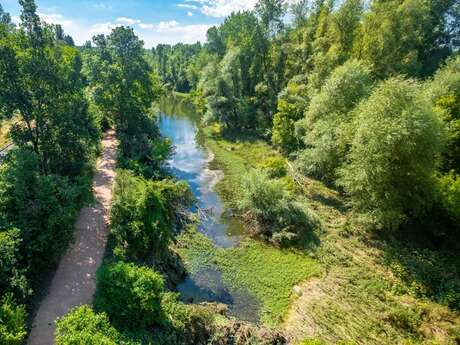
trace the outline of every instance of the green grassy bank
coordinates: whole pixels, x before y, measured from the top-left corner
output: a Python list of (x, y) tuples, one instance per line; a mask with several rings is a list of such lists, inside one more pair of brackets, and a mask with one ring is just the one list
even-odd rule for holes
[[(305, 243), (302, 250), (282, 250), (248, 238), (240, 247), (228, 250), (217, 249), (201, 235), (193, 231), (183, 234), (179, 240), (179, 250), (190, 270), (194, 270), (198, 262), (221, 269), (224, 279), (234, 287), (247, 289), (260, 300), (262, 305), (261, 318), (265, 325), (284, 328), (294, 341), (299, 343), (307, 339), (316, 339), (319, 344), (338, 344), (343, 342), (353, 344), (457, 344), (460, 339), (460, 316), (456, 308), (459, 264), (455, 253), (427, 249), (389, 235), (369, 232), (354, 221), (343, 196), (319, 182), (299, 175), (291, 170), (286, 178), (292, 181), (294, 194), (301, 200), (307, 199), (310, 207), (321, 221), (322, 231), (317, 234), (316, 244)], [(215, 125), (201, 129), (201, 140), (214, 154), (213, 168), (224, 170), (225, 178), (215, 187), (229, 208), (239, 197), (238, 185), (243, 174), (253, 168), (257, 168), (269, 157), (282, 157), (264, 141), (242, 138), (223, 138)], [(295, 285), (300, 286), (299, 297), (292, 291)]]

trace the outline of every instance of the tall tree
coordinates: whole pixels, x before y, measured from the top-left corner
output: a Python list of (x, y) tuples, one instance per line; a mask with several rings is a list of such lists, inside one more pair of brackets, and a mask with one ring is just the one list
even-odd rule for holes
[(56, 173), (71, 176), (79, 175), (87, 162), (87, 156), (93, 147), (97, 133), (84, 96), (84, 85), (81, 72), (82, 63), (80, 54), (76, 49), (56, 44), (52, 27), (42, 23), (36, 12), (36, 4), (31, 0), (20, 1), (22, 8), (20, 30), (8, 35), (2, 45), (0, 59), (0, 83), (5, 86), (0, 89), (1, 116), (8, 118), (18, 116), (20, 120), (12, 126), (11, 135), (17, 146), (24, 147), (31, 146), (39, 158), (43, 174)]

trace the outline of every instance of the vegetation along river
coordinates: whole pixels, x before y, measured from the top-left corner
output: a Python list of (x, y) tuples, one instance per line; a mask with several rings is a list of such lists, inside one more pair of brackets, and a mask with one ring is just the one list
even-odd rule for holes
[[(159, 127), (163, 136), (170, 138), (175, 148), (169, 164), (173, 174), (178, 178), (188, 182), (197, 200), (197, 206), (194, 211), (198, 212), (200, 219), (198, 230), (211, 239), (215, 246), (223, 248), (230, 248), (237, 246), (243, 234), (243, 227), (237, 220), (226, 213), (222, 200), (213, 188), (223, 176), (223, 172), (209, 169), (209, 164), (213, 158), (213, 154), (198, 142), (198, 134), (200, 117), (188, 103), (171, 97), (162, 100), (160, 104)], [(231, 289), (222, 279), (221, 272), (215, 269), (211, 269), (203, 264), (203, 268), (190, 274), (177, 288), (184, 301), (196, 303), (205, 302), (216, 302), (226, 304), (229, 310), (229, 314), (242, 320), (258, 322), (259, 306), (258, 300), (246, 291)]]

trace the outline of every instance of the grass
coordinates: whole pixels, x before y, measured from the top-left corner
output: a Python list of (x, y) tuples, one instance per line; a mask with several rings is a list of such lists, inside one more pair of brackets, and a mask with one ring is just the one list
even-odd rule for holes
[(232, 203), (232, 201), (238, 198), (238, 190), (235, 186), (239, 186), (241, 177), (244, 173), (254, 168), (258, 168), (261, 164), (269, 158), (276, 157), (282, 157), (278, 152), (274, 150), (265, 142), (261, 140), (255, 140), (242, 137), (229, 140), (224, 139), (221, 135), (219, 126), (210, 126), (201, 129), (200, 141), (204, 143), (213, 153), (215, 158), (211, 164), (211, 169), (222, 170), (225, 172), (225, 178), (216, 185), (216, 190), (228, 206)]
[(9, 135), (9, 131), (11, 124), (11, 122), (9, 121), (0, 121), (0, 148), (2, 148), (7, 145), (10, 141)]
[[(209, 242), (206, 246), (203, 239), (195, 236), (187, 240), (187, 248), (182, 250), (188, 264), (193, 265), (193, 258), (206, 261), (208, 265), (218, 265), (228, 281), (237, 286), (246, 287), (255, 293), (264, 305), (264, 322), (276, 326), (283, 318), (282, 328), (292, 337), (294, 343), (316, 338), (322, 344), (422, 344), (455, 345), (460, 343), (460, 314), (458, 309), (447, 307), (457, 300), (460, 267), (454, 253), (425, 249), (417, 249), (414, 243), (370, 232), (355, 222), (343, 196), (319, 182), (300, 175), (291, 169), (289, 175), (294, 182), (294, 192), (301, 198), (307, 198), (310, 206), (321, 220), (324, 229), (319, 235), (319, 244), (301, 253), (297, 252), (285, 256), (280, 250), (249, 240), (242, 247), (230, 250), (215, 250)], [(225, 178), (217, 185), (217, 190), (230, 208), (239, 195), (238, 186), (241, 175), (252, 168), (258, 168), (266, 158), (281, 156), (265, 142), (246, 138), (223, 139), (217, 125), (202, 129), (202, 142), (215, 153), (213, 168), (224, 170)], [(301, 281), (302, 297), (291, 300), (293, 286)], [(297, 266), (301, 266), (299, 272), (284, 271)]]
[(270, 327), (280, 326), (294, 297), (293, 286), (312, 277), (320, 275), (322, 271), (318, 262), (302, 253), (291, 250), (281, 250), (255, 240), (247, 239), (238, 247), (230, 249), (217, 248), (202, 234), (192, 230), (181, 235), (179, 239), (179, 252), (192, 272), (201, 267), (218, 268), (222, 273), (223, 280), (231, 287), (235, 289), (241, 289), (251, 292), (261, 303), (261, 319), (264, 325)]

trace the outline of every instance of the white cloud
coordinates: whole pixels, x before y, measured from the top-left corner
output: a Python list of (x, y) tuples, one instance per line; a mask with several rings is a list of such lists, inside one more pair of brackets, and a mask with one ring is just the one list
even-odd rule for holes
[(167, 31), (175, 28), (180, 25), (179, 24), (177, 21), (173, 20), (169, 21), (163, 21), (158, 24), (157, 29), (158, 32)]
[(117, 22), (129, 25), (140, 24), (142, 23), (141, 20), (135, 19), (124, 17), (120, 17), (116, 19)]
[(187, 16), (192, 17), (194, 15), (190, 10), (188, 13), (187, 11)]
[(109, 4), (104, 3), (100, 2), (101, 3), (95, 3), (91, 5), (92, 8), (100, 10), (111, 10), (112, 8), (113, 7)]
[(183, 4), (179, 4), (178, 6), (183, 7), (193, 6), (198, 8), (201, 12), (207, 16), (219, 18), (225, 17), (229, 15), (234, 12), (245, 10), (250, 10), (254, 8), (258, 0), (183, 0), (187, 3)]
[(153, 24), (139, 23), (139, 27), (142, 29), (152, 29), (156, 26)]
[[(56, 12), (50, 13), (39, 13), (41, 18), (48, 23), (55, 24), (61, 24), (65, 32), (73, 37), (77, 45), (82, 45), (86, 40), (91, 40), (94, 35), (101, 34), (109, 34), (115, 27), (123, 25), (129, 25), (133, 27), (136, 33), (144, 42), (146, 48), (150, 48), (160, 43), (164, 43), (173, 44), (181, 42), (186, 43), (195, 43), (198, 41), (204, 42), (206, 39), (206, 32), (213, 25), (199, 24), (182, 24), (175, 20), (165, 21), (157, 23), (145, 23), (138, 19), (123, 17), (116, 18), (114, 21), (110, 21), (98, 23), (90, 23), (84, 20), (76, 20), (70, 19)], [(16, 17), (12, 19), (19, 22), (19, 18)]]
[(89, 33), (92, 35), (87, 39), (91, 39), (92, 36), (98, 34), (109, 34), (112, 30), (118, 26), (117, 24), (114, 24), (110, 22), (105, 22), (107, 23), (97, 23), (91, 26)]
[(198, 6), (189, 4), (178, 4), (177, 7), (189, 9), (192, 9), (197, 10), (198, 8)]
[(199, 24), (191, 25), (185, 25), (174, 21), (161, 23), (152, 30), (148, 32), (137, 32), (144, 41), (146, 47), (150, 47), (155, 46), (160, 43), (166, 43), (173, 44), (181, 42), (184, 43), (195, 43), (198, 41), (204, 42), (206, 39), (206, 32), (214, 25)]

